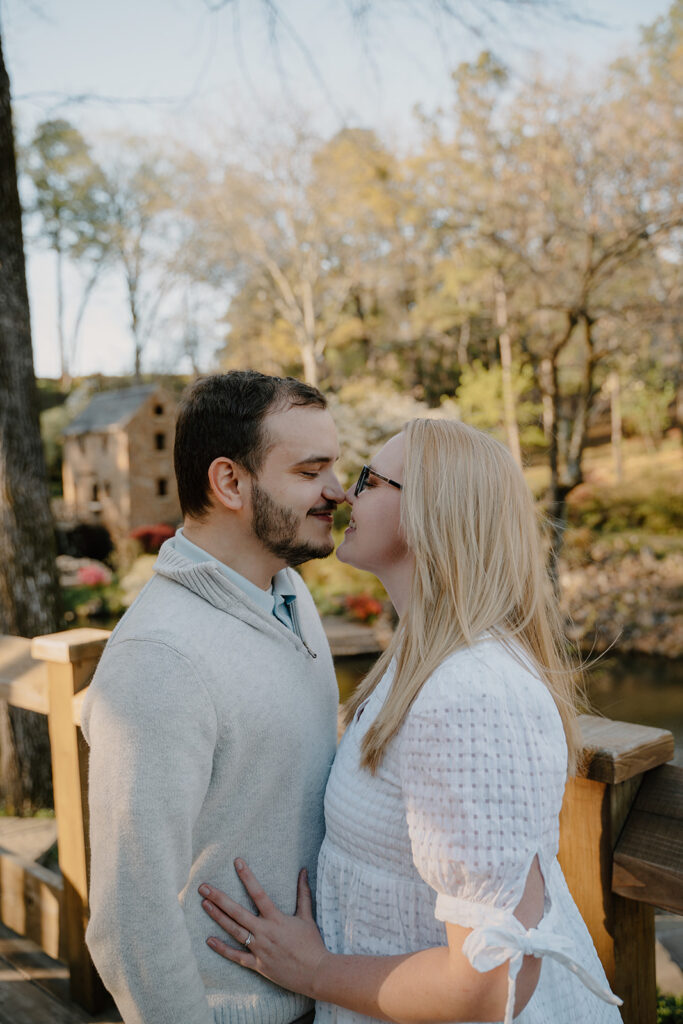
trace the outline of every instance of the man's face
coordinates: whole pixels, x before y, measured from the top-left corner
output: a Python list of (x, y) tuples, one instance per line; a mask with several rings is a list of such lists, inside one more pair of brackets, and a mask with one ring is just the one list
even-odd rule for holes
[(267, 415), (263, 425), (269, 449), (263, 465), (251, 484), (252, 530), (267, 550), (290, 565), (297, 565), (309, 559), (327, 557), (334, 548), (331, 530), (334, 509), (344, 498), (344, 492), (332, 468), (339, 455), (336, 429), (329, 411), (314, 407), (293, 406), (284, 410)]

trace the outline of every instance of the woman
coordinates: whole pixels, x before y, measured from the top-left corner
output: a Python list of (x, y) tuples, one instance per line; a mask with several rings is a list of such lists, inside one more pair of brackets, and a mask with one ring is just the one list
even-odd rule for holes
[(395, 637), (346, 708), (347, 728), (332, 769), (325, 798), (326, 834), (318, 864), (316, 929), (304, 872), (300, 877), (297, 915), (289, 918), (277, 911), (245, 864), (236, 860), (237, 871), (258, 911), (258, 917), (208, 886), (200, 887), (206, 911), (240, 946), (209, 938), (219, 954), (317, 1000), (316, 1021), (511, 1021), (516, 1015), (523, 1024), (618, 1024), (620, 1017), (588, 933), (568, 891), (557, 861), (559, 813), (567, 774), (577, 759), (572, 674), (564, 655), (558, 612), (548, 586), (533, 503), (520, 471), (502, 444), (456, 421), (414, 420), (383, 447), (347, 497), (353, 513), (337, 557), (378, 575), (400, 615)]

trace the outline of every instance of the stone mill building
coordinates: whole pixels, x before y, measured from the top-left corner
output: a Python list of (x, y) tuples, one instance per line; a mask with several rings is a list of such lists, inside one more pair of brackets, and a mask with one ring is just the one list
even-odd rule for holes
[(173, 525), (180, 523), (181, 517), (173, 468), (173, 446), (176, 405), (175, 397), (160, 386), (151, 384), (95, 393), (88, 405), (64, 430), (63, 491), (66, 513), (79, 521), (103, 523), (114, 537), (124, 536), (137, 526), (163, 523)]

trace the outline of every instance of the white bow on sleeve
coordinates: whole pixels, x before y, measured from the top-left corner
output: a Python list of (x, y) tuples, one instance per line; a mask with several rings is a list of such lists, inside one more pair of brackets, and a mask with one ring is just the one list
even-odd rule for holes
[(527, 929), (511, 915), (510, 923), (477, 927), (470, 933), (463, 944), (463, 951), (475, 969), (485, 973), (509, 960), (508, 993), (504, 1020), (504, 1024), (512, 1024), (517, 976), (521, 968), (525, 956), (549, 956), (575, 974), (588, 989), (607, 1003), (619, 1006), (623, 1002), (593, 977), (583, 966), (576, 961), (574, 943), (567, 937), (536, 928)]

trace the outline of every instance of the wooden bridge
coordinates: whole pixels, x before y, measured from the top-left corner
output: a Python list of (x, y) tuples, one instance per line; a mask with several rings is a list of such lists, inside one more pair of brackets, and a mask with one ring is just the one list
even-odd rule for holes
[[(0, 636), (0, 697), (13, 705), (48, 715), (60, 872), (51, 871), (22, 856), (0, 848), (0, 1024), (103, 1024), (119, 1020), (92, 964), (84, 940), (88, 916), (89, 851), (86, 790), (87, 748), (80, 730), (80, 710), (85, 692), (109, 634), (104, 630), (78, 629), (33, 639)], [(584, 764), (581, 776), (569, 781), (561, 816), (560, 861), (569, 886), (590, 931), (612, 988), (623, 998), (622, 1017), (626, 1024), (656, 1024), (654, 907), (683, 914), (683, 769), (666, 763), (674, 756), (673, 736), (667, 731), (582, 715)], [(333, 649), (347, 646), (348, 638), (331, 636)]]

